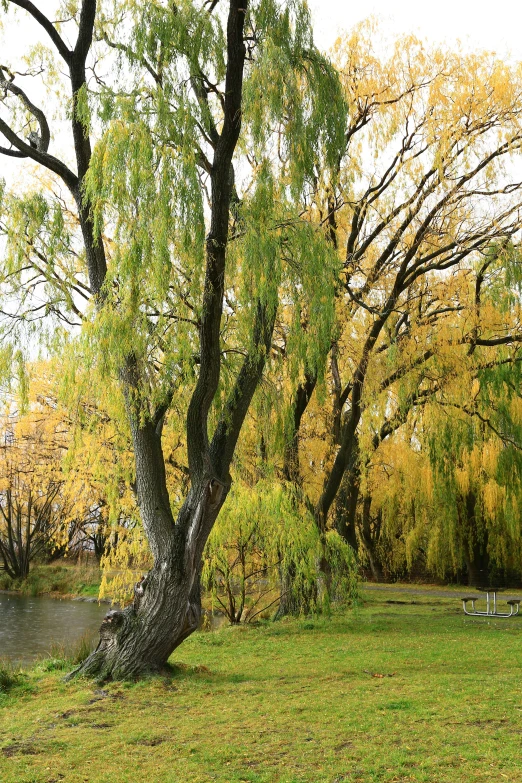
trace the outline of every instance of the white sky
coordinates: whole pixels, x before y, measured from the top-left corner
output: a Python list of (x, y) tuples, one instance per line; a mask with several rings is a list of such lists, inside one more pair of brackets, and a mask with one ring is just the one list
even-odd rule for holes
[(522, 60), (522, 3), (518, 0), (450, 0), (365, 0), (358, 2), (351, 0), (308, 0), (314, 21), (316, 43), (323, 49), (328, 49), (342, 30), (348, 30), (363, 19), (371, 15), (379, 16), (390, 33), (415, 33), (423, 38), (452, 45), (460, 40), (466, 49), (484, 49), (496, 51), (499, 56)]

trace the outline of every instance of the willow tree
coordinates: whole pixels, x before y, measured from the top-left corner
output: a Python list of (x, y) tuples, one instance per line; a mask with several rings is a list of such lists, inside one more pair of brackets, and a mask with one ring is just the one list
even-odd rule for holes
[[(520, 123), (522, 113), (520, 72), (488, 54), (465, 55), (457, 52), (429, 50), (414, 38), (400, 39), (385, 58), (375, 54), (376, 28), (365, 25), (338, 43), (336, 59), (345, 96), (351, 108), (343, 152), (338, 161), (337, 177), (320, 176), (308, 204), (308, 211), (323, 222), (342, 263), (336, 291), (336, 324), (330, 349), (322, 355), (332, 407), (324, 418), (323, 447), (316, 436), (313, 461), (306, 452), (306, 432), (317, 433), (317, 406), (310, 406), (315, 397), (316, 375), (305, 366), (289, 393), (288, 470), (307, 489), (319, 528), (327, 529), (337, 500), (342, 500), (338, 524), (349, 541), (354, 541), (353, 528), (343, 522), (357, 507), (361, 467), (386, 421), (398, 414), (404, 401), (429, 393), (430, 385), (459, 363), (463, 369), (505, 346), (513, 353), (521, 338), (518, 309), (507, 310), (492, 302), (481, 308), (480, 296), (488, 266), (484, 266), (489, 247), (506, 247), (519, 236), (522, 192), (516, 166), (522, 142)], [(318, 486), (318, 464), (322, 469), (322, 486)]]
[[(171, 653), (199, 625), (202, 550), (230, 488), (230, 465), (243, 423), (269, 355), (280, 293), (290, 284), (312, 300), (322, 287), (330, 292), (337, 265), (321, 233), (302, 218), (299, 202), (319, 166), (334, 170), (345, 127), (345, 104), (334, 71), (314, 47), (306, 5), (297, 1), (280, 4), (273, 0), (97, 4), (95, 0), (83, 0), (80, 8), (68, 7), (67, 23), (53, 23), (29, 0), (7, 1), (6, 27), (15, 6), (45, 33), (52, 52), (37, 48), (38, 66), (28, 70), (56, 90), (56, 79), (65, 79), (62, 94), (70, 95), (55, 137), (49, 120), (16, 67), (1, 67), (3, 155), (35, 162), (50, 173), (48, 191), (4, 198), (8, 250), (2, 267), (7, 316), (24, 315), (22, 326), (40, 315), (41, 298), (50, 317), (80, 325), (81, 335), (74, 340), (78, 364), (118, 380), (134, 448), (137, 498), (154, 565), (136, 587), (133, 605), (105, 617), (97, 650), (79, 668), (84, 673), (108, 677), (132, 676), (163, 665)], [(193, 387), (185, 414), (190, 488), (175, 516), (167, 486), (162, 434), (168, 412), (187, 386)]]
[[(499, 584), (506, 577), (520, 578), (522, 563), (522, 528), (520, 523), (522, 443), (520, 393), (520, 363), (510, 361), (478, 372), (469, 384), (456, 377), (422, 406), (410, 411), (408, 423), (379, 446), (365, 470), (363, 495), (368, 505), (370, 532), (387, 568), (414, 571), (419, 566), (440, 577), (465, 577), (471, 585)], [(376, 520), (380, 525), (381, 545), (377, 541)]]
[[(368, 562), (376, 580), (382, 578), (384, 567), (393, 573), (423, 565), (440, 576), (465, 569), (473, 583), (479, 570), (487, 572), (489, 563), (513, 569), (518, 560), (520, 528), (515, 510), (520, 496), (519, 465), (522, 448), (518, 412), (521, 355), (520, 315), (520, 250), (509, 242), (485, 248), (469, 267), (444, 276), (432, 288), (417, 289), (417, 297), (411, 296), (412, 309), (409, 326), (393, 344), (393, 358), (385, 341), (383, 350), (376, 352), (366, 382), (364, 410), (357, 431), (357, 463), (344, 475), (354, 507), (343, 509), (342, 523), (347, 524), (364, 561)], [(331, 428), (331, 413), (312, 400), (301, 430), (303, 446), (319, 460), (324, 452), (319, 446)], [(444, 321), (425, 317), (425, 307), (431, 313), (435, 296), (444, 304)], [(310, 476), (305, 462), (303, 473), (308, 486), (320, 491), (316, 477)], [(385, 338), (395, 335), (393, 321)], [(482, 468), (482, 452), (488, 464)]]

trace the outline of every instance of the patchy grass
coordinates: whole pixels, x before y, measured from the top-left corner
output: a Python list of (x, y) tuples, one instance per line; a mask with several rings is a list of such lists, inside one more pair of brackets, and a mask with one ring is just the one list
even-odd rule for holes
[(386, 602), (406, 599), (391, 589), (383, 594), (367, 590), (365, 605), (354, 613), (334, 615), (330, 622), (319, 618), (231, 628), (194, 635), (175, 653), (168, 676), (131, 683), (96, 684), (86, 680), (63, 684), (63, 672), (46, 670), (42, 664), (30, 671), (25, 688), (16, 686), (0, 699), (0, 780), (4, 783), (133, 783), (144, 780), (153, 783), (411, 783), (518, 783), (522, 778), (522, 695), (520, 690), (522, 618), (501, 621), (464, 617), (457, 598), (409, 597), (404, 605)]
[(35, 564), (31, 566), (30, 572), (26, 580), (13, 580), (4, 573), (0, 575), (0, 589), (11, 590), (32, 596), (41, 595), (82, 596), (97, 598), (101, 579), (101, 572), (99, 566), (95, 563), (84, 565), (78, 565), (65, 559), (56, 563), (48, 564)]

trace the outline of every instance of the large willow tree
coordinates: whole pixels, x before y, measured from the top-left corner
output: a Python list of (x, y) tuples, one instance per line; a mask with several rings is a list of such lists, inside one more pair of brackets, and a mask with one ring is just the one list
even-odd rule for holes
[[(32, 53), (29, 67), (4, 63), (0, 69), (2, 155), (33, 162), (46, 172), (44, 187), (24, 194), (3, 192), (2, 229), (7, 239), (2, 268), (4, 339), (16, 338), (42, 315), (73, 327), (66, 340), (73, 342), (77, 368), (118, 380), (135, 453), (137, 498), (154, 565), (136, 587), (133, 605), (105, 617), (97, 650), (80, 667), (84, 673), (108, 677), (134, 676), (163, 665), (173, 650), (198, 627), (200, 616), (200, 574), (203, 548), (230, 488), (229, 468), (243, 423), (269, 356), (280, 297), (296, 290), (313, 315), (308, 329), (325, 336), (332, 308), (319, 306), (331, 299), (338, 263), (322, 230), (301, 215), (301, 199), (322, 168), (334, 172), (346, 128), (345, 102), (334, 71), (314, 47), (306, 5), (296, 0), (183, 0), (179, 2), (65, 3), (59, 15), (67, 22), (54, 22), (29, 0), (7, 0), (2, 21), (8, 31), (15, 11), (24, 26), (38, 25), (45, 39)], [(190, 489), (176, 515), (167, 488), (162, 432), (169, 411), (189, 397), (185, 410)]]
[(330, 396), (329, 410), (322, 409), (316, 390), (321, 380), (315, 366), (308, 365), (297, 379), (284, 370), (287, 393), (287, 446), (282, 459), (284, 476), (303, 487), (320, 530), (334, 523), (348, 542), (356, 546), (354, 519), (364, 500), (360, 488), (366, 465), (377, 445), (405, 422), (409, 409), (420, 405), (452, 376), (471, 385), (475, 373), (498, 362), (516, 362), (522, 338), (519, 297), (507, 308), (500, 297), (485, 296), (495, 268), (507, 287), (519, 260), (512, 252), (520, 240), (522, 187), (519, 175), (522, 113), (520, 69), (502, 62), (492, 53), (467, 54), (427, 48), (415, 38), (405, 37), (377, 54), (379, 31), (373, 23), (365, 23), (337, 44), (336, 62), (350, 114), (336, 178), (322, 172), (307, 203), (310, 215), (317, 215), (329, 229), (328, 237), (342, 265), (337, 284), (335, 326), (322, 366)]

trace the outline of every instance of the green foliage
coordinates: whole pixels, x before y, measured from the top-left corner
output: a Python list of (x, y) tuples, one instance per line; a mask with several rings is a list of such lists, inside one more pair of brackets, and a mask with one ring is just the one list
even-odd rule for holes
[[(126, 92), (105, 85), (96, 99), (103, 135), (95, 147), (85, 187), (98, 237), (110, 226), (110, 265), (105, 288), (106, 303), (89, 332), (88, 341), (102, 347), (99, 367), (104, 375), (113, 375), (130, 350), (139, 362), (154, 359), (160, 373), (140, 372), (152, 405), (162, 401), (173, 378), (184, 384), (192, 377), (203, 267), (205, 226), (204, 158), (213, 156), (207, 141), (219, 126), (222, 109), (215, 89), (224, 75), (223, 13), (206, 14), (188, 0), (171, 9), (157, 4), (133, 4), (125, 10), (133, 21), (118, 51), (122, 73), (133, 85)], [(242, 138), (236, 168), (243, 182), (234, 205), (233, 242), (228, 251), (227, 295), (235, 311), (226, 313), (223, 331), (226, 362), (216, 409), (218, 413), (237, 371), (237, 356), (250, 347), (256, 303), (269, 303), (271, 311), (294, 299), (291, 338), (296, 374), (303, 365), (323, 367), (333, 321), (333, 291), (340, 262), (327, 244), (323, 230), (299, 217), (301, 193), (323, 160), (331, 168), (339, 158), (346, 121), (346, 109), (337, 74), (313, 46), (308, 8), (298, 1), (285, 4), (262, 0), (250, 6), (245, 24), (256, 40), (245, 78)], [(101, 23), (108, 38), (122, 36), (122, 27), (110, 28), (122, 8), (116, 7)], [(273, 155), (274, 140), (282, 137), (289, 148), (278, 159)], [(308, 341), (302, 339), (302, 319), (307, 320)], [(283, 99), (279, 84), (286, 85)], [(156, 76), (150, 81), (152, 67)]]
[(279, 575), (291, 561), (295, 566), (294, 590), (298, 591), (314, 579), (318, 537), (314, 523), (307, 515), (303, 516), (290, 494), (280, 485), (271, 481), (262, 481), (252, 488), (239, 482), (235, 483), (225, 506), (209, 538), (205, 552), (203, 574), (203, 585), (212, 592), (217, 603), (223, 607), (232, 622), (240, 622), (244, 609), (249, 620), (277, 604), (280, 590)]
[(51, 593), (63, 595), (82, 595), (98, 597), (101, 575), (98, 565), (76, 565), (65, 560), (58, 564), (49, 564), (37, 563), (33, 566), (27, 580), (15, 580), (4, 575), (0, 576), (0, 589), (15, 590), (23, 594), (35, 595), (45, 595)]
[(309, 12), (306, 4), (292, 0), (282, 7), (274, 0), (263, 0), (254, 4), (250, 12), (252, 26), (261, 31), (261, 45), (244, 86), (244, 116), (253, 140), (256, 157), (264, 157), (269, 143), (265, 129), (281, 123), (280, 158), (293, 198), (299, 197), (306, 181), (312, 179), (315, 165), (322, 159), (330, 170), (335, 170), (343, 144), (346, 125), (346, 108), (337, 75), (328, 60), (314, 47)]
[(333, 601), (342, 604), (348, 604), (352, 606), (358, 606), (360, 599), (357, 559), (353, 550), (341, 537), (335, 530), (328, 530), (326, 534), (325, 557), (331, 573), (331, 584), (329, 590), (325, 592), (325, 598), (327, 602)]
[[(253, 488), (240, 482), (234, 484), (226, 504), (209, 538), (205, 552), (203, 572), (203, 584), (212, 594), (216, 606), (224, 611), (231, 622), (249, 621), (259, 616), (265, 616), (270, 608), (272, 615), (279, 601), (289, 597), (282, 595), (285, 591), (291, 591), (291, 605), (302, 611), (330, 610), (330, 601), (357, 600), (357, 567), (353, 551), (343, 542), (335, 531), (329, 531), (323, 542), (311, 514), (303, 507), (290, 487), (284, 486), (272, 479), (261, 480)], [(319, 584), (322, 580), (319, 568), (326, 558), (331, 584), (320, 589)]]
[(80, 122), (84, 129), (85, 138), (89, 137), (91, 133), (91, 109), (89, 103), (89, 96), (86, 84), (83, 84), (75, 95), (75, 112), (77, 120)]

